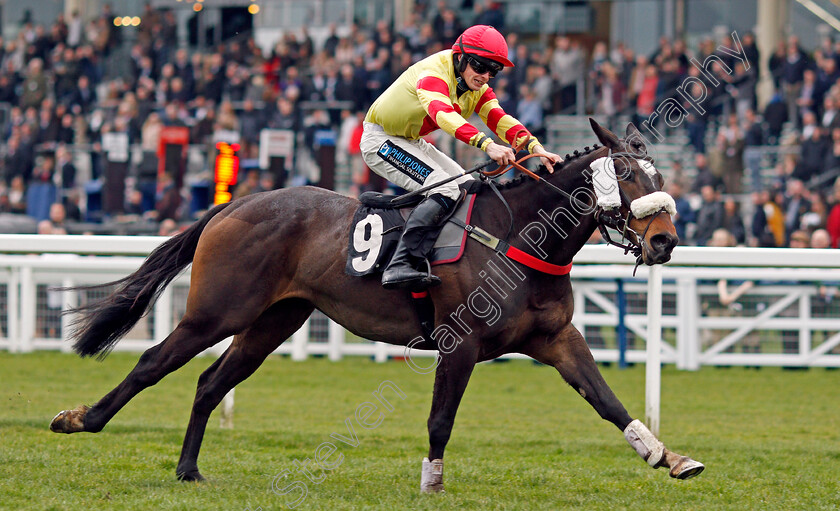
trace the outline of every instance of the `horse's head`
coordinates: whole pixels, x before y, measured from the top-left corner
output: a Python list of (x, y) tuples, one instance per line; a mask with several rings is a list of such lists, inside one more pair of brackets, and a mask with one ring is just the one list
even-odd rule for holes
[[(647, 265), (665, 263), (670, 259), (672, 251), (679, 241), (671, 217), (675, 212), (674, 200), (662, 188), (664, 179), (654, 166), (642, 136), (633, 124), (628, 124), (625, 140), (620, 138), (590, 118), (592, 127), (598, 138), (610, 151), (608, 156), (597, 160), (591, 165), (593, 184), (598, 201), (597, 216), (602, 233), (607, 241), (632, 251)], [(606, 226), (622, 233), (622, 242), (616, 242), (610, 239)], [(630, 244), (623, 244), (625, 239)]]

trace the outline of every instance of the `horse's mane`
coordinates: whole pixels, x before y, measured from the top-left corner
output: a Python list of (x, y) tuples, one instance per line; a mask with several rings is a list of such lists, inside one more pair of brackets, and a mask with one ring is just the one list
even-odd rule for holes
[[(574, 163), (582, 157), (595, 151), (601, 147), (595, 143), (592, 147), (586, 146), (583, 151), (574, 150), (573, 154), (566, 154), (563, 162), (554, 166), (555, 171), (560, 170), (569, 165)], [(505, 190), (517, 187), (525, 183), (533, 182), (533, 179), (526, 175), (521, 174), (513, 179), (497, 186), (501, 189)], [(547, 170), (544, 165), (540, 165), (535, 173), (542, 178), (551, 175)]]

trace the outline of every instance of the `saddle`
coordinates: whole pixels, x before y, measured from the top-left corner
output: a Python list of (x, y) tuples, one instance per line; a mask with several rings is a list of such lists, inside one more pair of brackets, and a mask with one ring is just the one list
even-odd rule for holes
[[(347, 274), (354, 276), (363, 276), (382, 272), (392, 257), (406, 220), (412, 209), (425, 198), (421, 195), (394, 196), (375, 192), (365, 192), (359, 198), (361, 204), (355, 213), (349, 234), (348, 253), (345, 270)], [(462, 257), (468, 234), (462, 226), (469, 223), (476, 193), (462, 187), (462, 200), (443, 227), (429, 258), (429, 262), (432, 266), (457, 262)]]

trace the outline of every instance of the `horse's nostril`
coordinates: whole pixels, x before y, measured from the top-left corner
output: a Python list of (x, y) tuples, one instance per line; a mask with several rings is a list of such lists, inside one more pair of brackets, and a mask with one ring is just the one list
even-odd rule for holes
[(656, 251), (668, 251), (672, 249), (678, 242), (678, 238), (670, 233), (663, 233), (661, 234), (657, 234), (651, 237), (650, 242), (652, 248)]

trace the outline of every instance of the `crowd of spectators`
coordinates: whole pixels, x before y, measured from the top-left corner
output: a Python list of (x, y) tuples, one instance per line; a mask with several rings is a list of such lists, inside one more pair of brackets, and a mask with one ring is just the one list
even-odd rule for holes
[[(588, 50), (583, 39), (560, 33), (543, 48), (505, 28), (502, 6), (496, 2), (474, 1), (475, 11), (465, 16), (441, 1), (433, 6), (421, 1), (400, 28), (383, 20), (370, 27), (355, 25), (343, 36), (334, 25), (323, 43), (316, 45), (306, 29), (285, 33), (268, 52), (258, 47), (252, 37), (237, 38), (203, 51), (182, 48), (173, 11), (145, 7), (140, 27), (127, 29), (115, 26), (110, 6), (92, 19), (60, 15), (49, 27), (26, 22), (11, 40), (0, 39), (0, 105), (6, 106), (0, 167), (0, 211), (28, 215), (39, 221), (50, 219), (52, 203), (60, 204), (68, 221), (83, 221), (82, 186), (73, 159), (74, 148), (86, 147), (90, 154), (90, 180), (103, 177), (103, 134), (126, 133), (131, 144), (154, 156), (163, 126), (187, 126), (191, 144), (208, 144), (218, 129), (239, 132), (242, 159), (256, 158), (262, 128), (290, 129), (303, 134), (306, 147), (314, 149), (318, 130), (332, 130), (336, 135), (336, 159), (352, 169), (353, 191), (377, 186), (357, 155), (361, 121), (368, 106), (408, 65), (429, 54), (449, 47), (465, 27), (477, 23), (493, 24), (506, 34), (514, 66), (491, 83), (503, 106), (539, 135), (544, 137), (546, 116), (583, 110), (611, 118), (646, 119), (666, 98), (680, 99), (688, 113), (683, 126), (663, 132), (684, 134), (691, 173), (683, 172), (678, 161), (669, 190), (677, 201), (676, 225), (683, 242), (704, 245), (720, 227), (728, 230), (737, 243), (755, 246), (789, 246), (792, 240), (824, 229), (833, 248), (840, 242), (840, 184), (833, 183), (840, 170), (840, 44), (827, 39), (811, 52), (803, 49), (795, 35), (782, 42), (768, 61), (776, 93), (767, 105), (758, 109), (759, 54), (752, 34), (704, 40), (693, 50), (682, 40), (662, 39), (652, 55), (638, 53), (627, 45), (598, 42)], [(158, 222), (191, 220), (184, 190), (160, 184), (154, 163), (141, 165), (152, 176), (134, 175), (128, 180), (124, 213)], [(712, 67), (721, 84), (708, 88), (702, 115), (685, 103), (676, 88), (699, 72), (690, 59), (702, 62), (711, 54), (720, 57), (723, 65)], [(288, 185), (257, 171), (243, 177), (233, 196)], [(765, 182), (760, 148), (782, 145), (772, 183)], [(119, 51), (128, 58), (127, 73), (115, 75), (108, 68)], [(731, 54), (745, 54), (748, 65)]]

